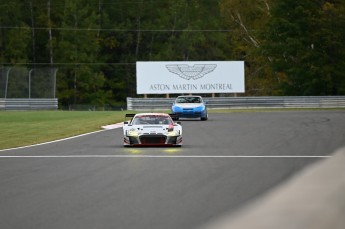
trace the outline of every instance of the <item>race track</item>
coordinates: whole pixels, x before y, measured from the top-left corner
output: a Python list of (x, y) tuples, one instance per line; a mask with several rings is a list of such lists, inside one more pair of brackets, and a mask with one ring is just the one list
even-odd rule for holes
[(93, 228), (146, 229), (191, 229), (200, 227), (224, 214), (234, 211), (287, 179), (308, 165), (318, 160), (324, 160), (335, 150), (345, 145), (345, 110), (318, 111), (255, 112), (239, 113), (211, 114), (209, 121), (182, 120), (184, 143), (182, 148), (122, 148), (122, 129), (104, 131), (68, 140), (32, 147), (0, 152), (0, 228), (5, 229), (15, 228), (56, 229), (64, 228), (83, 229)]

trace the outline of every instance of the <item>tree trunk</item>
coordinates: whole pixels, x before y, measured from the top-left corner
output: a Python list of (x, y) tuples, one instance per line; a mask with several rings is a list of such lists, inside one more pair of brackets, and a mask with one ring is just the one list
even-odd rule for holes
[(48, 26), (49, 42), (49, 46), (48, 44), (49, 49), (50, 65), (54, 64), (53, 63), (53, 41), (51, 25), (51, 2), (52, 1), (48, 0), (47, 8), (48, 12), (47, 11), (48, 21)]

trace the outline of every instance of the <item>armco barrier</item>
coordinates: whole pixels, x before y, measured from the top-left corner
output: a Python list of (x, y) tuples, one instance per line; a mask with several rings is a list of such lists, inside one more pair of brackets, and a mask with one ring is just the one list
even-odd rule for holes
[[(261, 97), (204, 97), (204, 100), (208, 102), (207, 104), (208, 108), (213, 109), (237, 109), (272, 108), (345, 108), (345, 96), (271, 96), (265, 96)], [(127, 110), (153, 110), (170, 109), (171, 106), (175, 98), (135, 98), (127, 97)]]
[(28, 99), (14, 98), (6, 99), (0, 98), (0, 110), (57, 110), (58, 106), (58, 99), (56, 98), (36, 99)]

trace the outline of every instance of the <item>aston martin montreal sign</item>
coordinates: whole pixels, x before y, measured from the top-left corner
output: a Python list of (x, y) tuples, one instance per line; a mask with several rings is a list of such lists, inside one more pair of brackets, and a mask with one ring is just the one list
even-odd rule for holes
[(241, 93), (245, 92), (244, 77), (244, 61), (185, 61), (181, 62), (136, 62), (137, 90), (137, 94), (158, 94), (203, 93)]

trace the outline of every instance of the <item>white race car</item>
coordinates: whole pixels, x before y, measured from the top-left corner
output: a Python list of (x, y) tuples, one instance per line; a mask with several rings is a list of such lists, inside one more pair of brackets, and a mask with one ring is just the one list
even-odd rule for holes
[(123, 145), (126, 146), (182, 146), (182, 127), (180, 122), (174, 122), (172, 118), (169, 114), (161, 113), (140, 113), (136, 114), (126, 114), (126, 117), (130, 117), (133, 118), (129, 121), (124, 122), (123, 129), (124, 140)]

